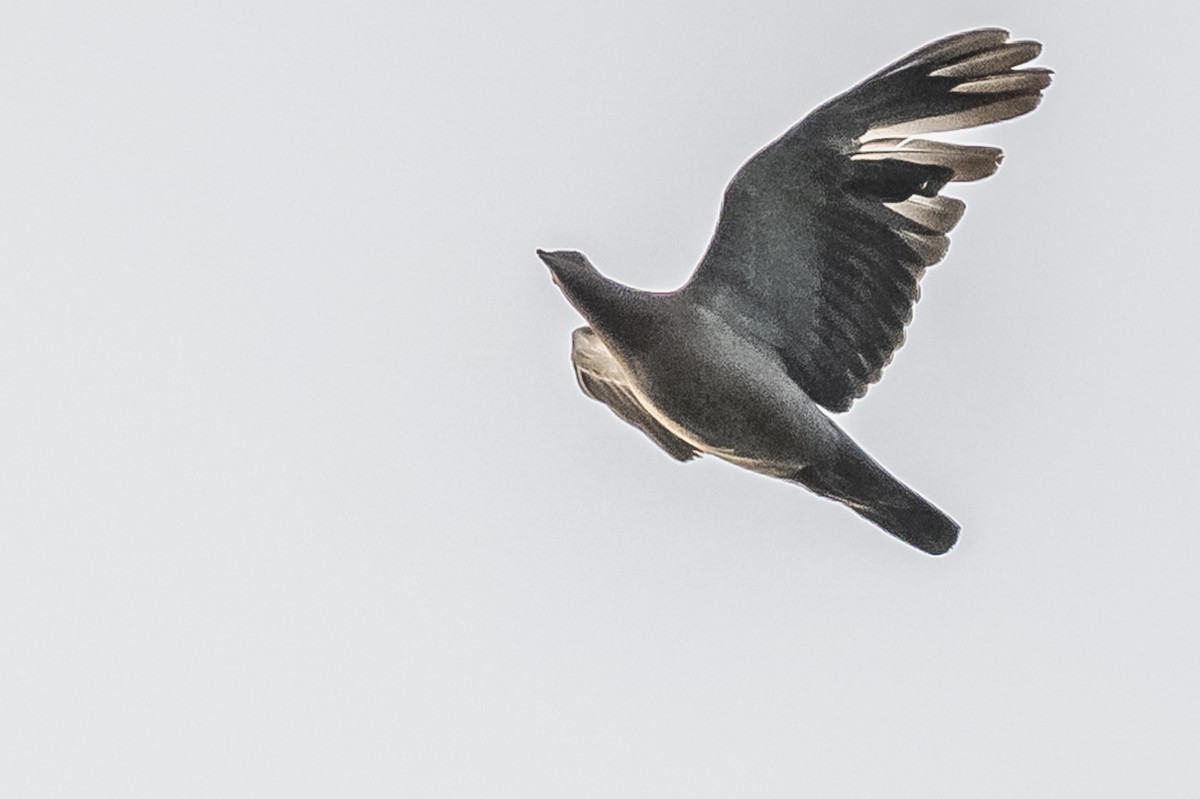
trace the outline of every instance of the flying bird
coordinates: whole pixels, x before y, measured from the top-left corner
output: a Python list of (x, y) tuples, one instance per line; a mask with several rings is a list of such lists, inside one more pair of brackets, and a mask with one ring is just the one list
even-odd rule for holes
[(980, 180), (996, 172), (1003, 154), (998, 148), (913, 138), (920, 134), (969, 128), (1021, 116), (1036, 108), (1052, 76), (1047, 68), (1019, 67), (1041, 54), (1038, 41), (1010, 41), (1006, 30), (987, 28), (952, 35), (918, 49), (816, 109), (745, 163), (728, 184), (711, 244), (686, 285), (672, 292), (646, 292), (604, 278), (581, 252), (537, 250), (557, 286), (588, 324), (572, 333), (572, 361), (580, 387), (681, 462), (706, 453), (756, 472), (792, 482), (844, 505), (908, 544), (938, 556), (956, 544), (960, 525), (880, 467), (826, 412), (844, 412), (874, 384), (903, 342), (924, 271), (947, 254), (947, 235), (963, 216), (964, 202), (940, 194), (949, 182)]

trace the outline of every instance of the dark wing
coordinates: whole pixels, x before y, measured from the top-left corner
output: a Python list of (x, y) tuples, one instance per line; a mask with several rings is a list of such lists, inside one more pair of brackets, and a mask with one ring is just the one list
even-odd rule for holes
[(923, 47), (822, 106), (748, 161), (727, 188), (718, 225), (709, 249), (684, 291), (744, 331), (776, 347), (792, 378), (821, 406), (841, 412), (865, 393), (902, 343), (923, 271), (946, 255), (948, 233), (960, 219), (965, 206), (961, 201), (938, 195), (947, 182), (977, 180), (995, 172), (1003, 155), (998, 148), (960, 145), (910, 138), (913, 134), (966, 128), (1012, 118), (1033, 111), (1050, 81), (1050, 71), (1039, 68), (1014, 69), (1040, 54), (1040, 43), (1009, 40), (1005, 30), (982, 29), (951, 36)]
[(586, 395), (605, 404), (619, 417), (641, 430), (672, 457), (680, 461), (686, 461), (698, 456), (697, 450), (662, 426), (640, 403), (631, 389), (627, 375), (598, 336), (588, 327), (581, 327), (573, 332), (571, 357), (579, 385)]

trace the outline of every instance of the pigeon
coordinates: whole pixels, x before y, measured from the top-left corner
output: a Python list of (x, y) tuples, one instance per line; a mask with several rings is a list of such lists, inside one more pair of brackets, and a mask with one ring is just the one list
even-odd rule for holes
[(1011, 40), (1004, 29), (984, 28), (951, 35), (920, 48), (819, 107), (747, 161), (726, 187), (716, 229), (706, 253), (685, 285), (669, 293), (637, 290), (604, 277), (579, 251), (537, 251), (557, 287), (588, 324), (572, 333), (572, 362), (580, 388), (681, 462), (705, 453), (758, 473), (794, 483), (846, 506), (895, 537), (931, 555), (945, 554), (957, 541), (960, 525), (881, 467), (833, 421), (831, 414), (848, 410), (877, 381), (904, 339), (925, 269), (946, 256), (949, 234), (964, 213), (964, 202), (940, 193), (951, 182), (980, 180), (996, 172), (1003, 156), (999, 148), (943, 142), (916, 136), (1001, 122), (1034, 111), (1051, 81), (1050, 69), (1022, 66), (1041, 54), (1039, 42)]

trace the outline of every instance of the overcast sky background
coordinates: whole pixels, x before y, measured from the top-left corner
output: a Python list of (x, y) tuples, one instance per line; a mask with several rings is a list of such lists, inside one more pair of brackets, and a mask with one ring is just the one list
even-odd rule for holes
[[(1132, 796), (1200, 782), (1200, 579), (1197, 318), (1196, 4), (1046, 2), (408, 3), (13, 3), (0, 16), (0, 788), (3, 796), (856, 797)], [(922, 556), (832, 502), (710, 459), (680, 466), (577, 389), (568, 360), (569, 333), (579, 322), (533, 254), (536, 247), (581, 249), (608, 275), (650, 289), (683, 282), (708, 242), (723, 187), (740, 163), (816, 105), (930, 39), (982, 24), (1041, 40), (1057, 80), (1034, 115), (966, 136), (1008, 153), (996, 178), (951, 191), (970, 203), (946, 261), (928, 273), (907, 344), (871, 394), (840, 421), (875, 458), (962, 523), (961, 544), (945, 559)]]

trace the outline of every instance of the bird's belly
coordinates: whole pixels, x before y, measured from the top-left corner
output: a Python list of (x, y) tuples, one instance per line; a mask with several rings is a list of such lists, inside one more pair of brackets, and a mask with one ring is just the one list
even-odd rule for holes
[(831, 451), (841, 431), (789, 377), (774, 352), (741, 343), (727, 353), (697, 352), (675, 346), (670, 348), (668, 358), (649, 353), (643, 362), (630, 365), (639, 399), (668, 430), (699, 449), (745, 467), (774, 474), (787, 472), (820, 459), (822, 454)]

